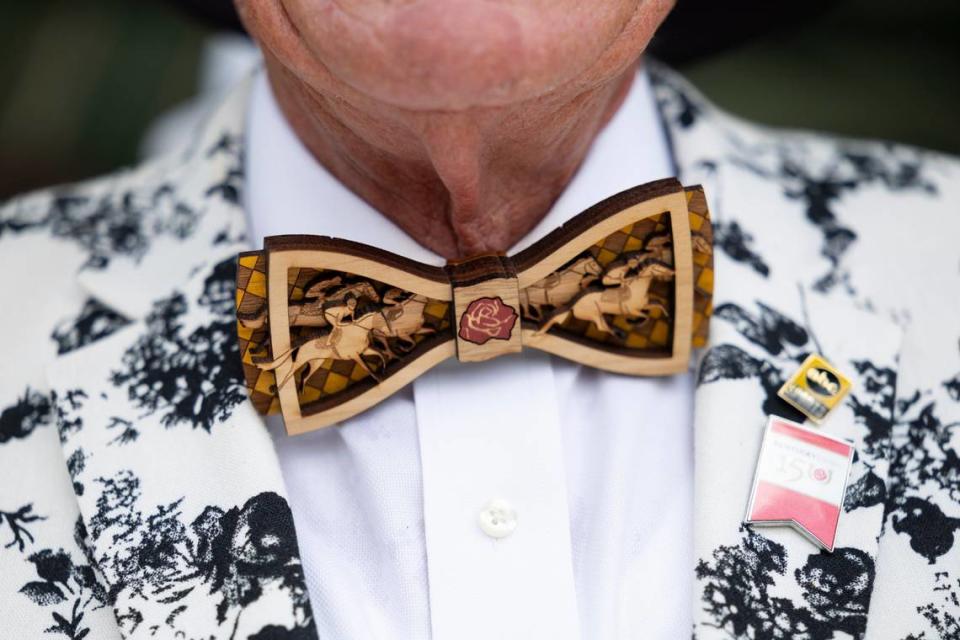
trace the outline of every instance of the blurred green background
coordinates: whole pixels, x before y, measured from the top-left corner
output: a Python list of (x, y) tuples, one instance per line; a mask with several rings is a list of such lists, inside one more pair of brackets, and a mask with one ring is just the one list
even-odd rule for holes
[[(759, 35), (736, 37), (737, 43), (691, 60), (684, 54), (689, 44), (743, 23), (757, 12), (745, 3), (730, 7), (727, 26), (711, 17), (669, 30), (653, 47), (721, 106), (745, 117), (766, 123), (831, 131), (852, 136), (891, 139), (960, 154), (960, 3), (956, 0), (841, 0), (820, 3), (803, 18), (765, 27)], [(196, 93), (202, 48), (214, 29), (160, 0), (33, 0), (0, 4), (0, 170), (0, 199), (32, 188), (92, 176), (136, 161), (141, 138), (151, 121)], [(712, 0), (715, 13), (725, 0)], [(805, 5), (797, 4), (797, 12), (803, 16)]]

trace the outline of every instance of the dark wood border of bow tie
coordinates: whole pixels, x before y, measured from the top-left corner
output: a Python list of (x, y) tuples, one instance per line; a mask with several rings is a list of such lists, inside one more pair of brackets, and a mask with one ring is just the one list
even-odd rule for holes
[[(712, 233), (702, 189), (667, 179), (637, 187), (603, 200), (516, 256), (484, 255), (434, 268), (366, 245), (334, 238), (311, 236), (278, 236), (265, 239), (264, 251), (241, 254), (238, 272), (238, 326), (247, 384), (255, 405), (264, 414), (281, 408), (288, 433), (302, 433), (341, 421), (370, 408), (443, 360), (478, 361), (532, 347), (600, 369), (634, 375), (669, 375), (687, 369), (691, 347), (704, 344), (712, 294)], [(637, 322), (650, 323), (653, 316), (670, 329), (641, 349), (618, 337)], [(559, 303), (533, 303), (534, 295), (549, 297), (551, 286), (568, 291), (571, 281), (576, 288)], [(651, 285), (674, 293), (666, 306), (647, 300)], [(325, 380), (321, 390), (305, 386), (314, 376)], [(645, 237), (631, 237), (628, 232), (643, 225)], [(610, 313), (611, 303), (622, 312)], [(566, 329), (576, 324), (581, 333)]]

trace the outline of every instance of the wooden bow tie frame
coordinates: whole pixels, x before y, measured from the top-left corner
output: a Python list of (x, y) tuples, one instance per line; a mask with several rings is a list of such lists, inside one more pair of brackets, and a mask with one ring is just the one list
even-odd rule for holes
[(265, 414), (282, 410), (288, 434), (299, 434), (341, 421), (378, 403), (435, 365), (455, 355), (462, 361), (478, 361), (532, 347), (600, 369), (635, 375), (667, 375), (686, 370), (691, 348), (706, 344), (713, 284), (712, 232), (703, 191), (670, 178), (634, 188), (602, 201), (516, 256), (483, 255), (435, 268), (355, 242), (316, 236), (279, 236), (266, 238), (264, 251), (241, 254), (238, 261), (237, 305), (240, 348), (248, 390), (257, 410)]

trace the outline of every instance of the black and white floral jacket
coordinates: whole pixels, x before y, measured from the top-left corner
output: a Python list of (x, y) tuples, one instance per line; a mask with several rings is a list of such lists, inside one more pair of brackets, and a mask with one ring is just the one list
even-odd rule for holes
[[(715, 319), (710, 344), (701, 354), (695, 410), (696, 447), (695, 616), (695, 638), (910, 639), (960, 638), (960, 164), (952, 158), (891, 144), (857, 142), (758, 127), (718, 111), (671, 71), (653, 68), (655, 89), (681, 181), (705, 185), (717, 235)], [(18, 197), (0, 208), (0, 335), (4, 336), (0, 384), (0, 634), (3, 638), (313, 638), (316, 633), (302, 572), (294, 528), (275, 452), (261, 420), (246, 398), (234, 333), (234, 255), (245, 248), (243, 137), (248, 87), (237, 90), (179, 153), (103, 179)], [(857, 452), (834, 553), (821, 552), (791, 530), (745, 528), (741, 524), (766, 414), (798, 417), (775, 396), (782, 382), (810, 352), (820, 352), (854, 379), (855, 389), (823, 429), (854, 442)]]

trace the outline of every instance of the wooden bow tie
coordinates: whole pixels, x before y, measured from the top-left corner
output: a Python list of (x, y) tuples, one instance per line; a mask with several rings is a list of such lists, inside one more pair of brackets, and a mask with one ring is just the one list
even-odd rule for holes
[(691, 348), (705, 345), (713, 286), (712, 232), (702, 187), (685, 188), (673, 178), (630, 189), (593, 206), (516, 256), (482, 255), (436, 268), (355, 242), (316, 236), (276, 236), (265, 239), (265, 250), (240, 254), (237, 279), (238, 335), (247, 387), (254, 406), (263, 414), (282, 411), (289, 434), (299, 434), (343, 420), (383, 400), (441, 361), (456, 355), (460, 361), (480, 361), (531, 346), (600, 369), (635, 375), (668, 375), (687, 369)]

